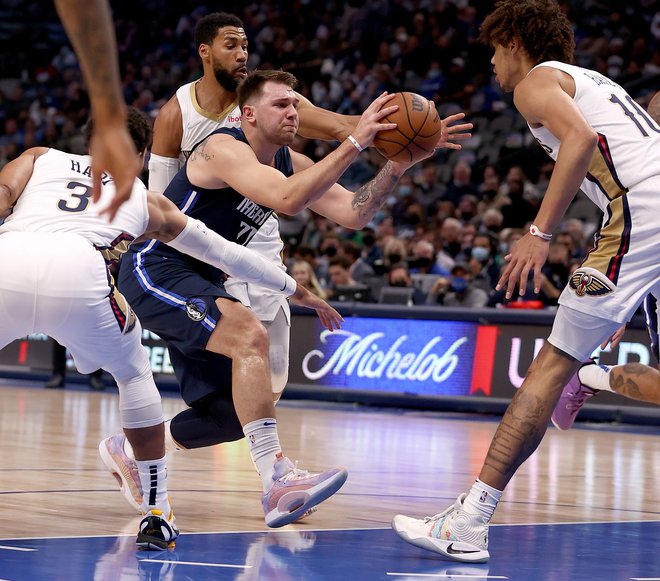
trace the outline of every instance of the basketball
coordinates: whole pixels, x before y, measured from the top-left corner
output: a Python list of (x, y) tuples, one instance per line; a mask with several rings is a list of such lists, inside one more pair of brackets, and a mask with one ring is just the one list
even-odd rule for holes
[(427, 155), (433, 150), (440, 136), (441, 128), (441, 121), (438, 113), (429, 101), (420, 95), (409, 92), (395, 93), (394, 98), (388, 102), (386, 106), (398, 105), (399, 109), (394, 113), (382, 119), (382, 122), (397, 123), (397, 129), (378, 132), (373, 144), (380, 153), (389, 160), (401, 162), (411, 162)]

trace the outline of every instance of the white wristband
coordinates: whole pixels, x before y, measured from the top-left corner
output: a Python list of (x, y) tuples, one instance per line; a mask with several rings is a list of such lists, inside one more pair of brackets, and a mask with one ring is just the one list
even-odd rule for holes
[(362, 152), (364, 149), (355, 138), (351, 135), (350, 134), (347, 138), (355, 147), (358, 151), (358, 152)]
[(540, 238), (546, 241), (550, 241), (552, 238), (552, 234), (549, 234), (541, 231), (536, 225), (532, 224), (529, 229), (529, 233), (533, 236), (539, 237)]

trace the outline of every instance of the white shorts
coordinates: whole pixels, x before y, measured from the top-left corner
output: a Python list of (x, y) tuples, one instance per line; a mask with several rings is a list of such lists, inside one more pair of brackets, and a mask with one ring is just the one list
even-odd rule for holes
[(630, 319), (647, 294), (653, 292), (657, 297), (660, 290), (660, 218), (660, 178), (653, 178), (642, 183), (623, 196), (611, 202), (598, 238), (596, 247), (572, 276), (569, 283), (560, 296), (559, 303), (574, 310), (622, 324)]
[(119, 380), (127, 380), (143, 372), (147, 356), (141, 345), (141, 326), (120, 293), (113, 289), (103, 257), (87, 240), (75, 234), (55, 233), (7, 232), (0, 235), (0, 347), (4, 347), (13, 340), (35, 332), (45, 333), (69, 349), (80, 373), (89, 373), (102, 367)]
[(596, 247), (572, 276), (559, 299), (560, 306), (548, 342), (580, 360), (586, 360), (598, 345), (611, 336), (621, 325), (629, 320), (649, 293), (660, 296), (660, 218), (660, 178), (652, 178), (630, 190), (628, 194), (611, 202), (598, 238)]

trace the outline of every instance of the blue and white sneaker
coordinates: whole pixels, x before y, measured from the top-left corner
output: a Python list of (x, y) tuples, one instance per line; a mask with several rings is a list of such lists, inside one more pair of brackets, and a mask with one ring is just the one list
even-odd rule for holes
[(453, 505), (443, 512), (434, 516), (418, 519), (397, 514), (392, 521), (392, 528), (405, 541), (418, 547), (438, 553), (450, 559), (462, 562), (481, 563), (488, 561), (489, 557), (488, 546), (488, 524), (483, 522), (483, 518), (467, 513), (463, 508), (463, 504), (466, 494), (461, 494)]

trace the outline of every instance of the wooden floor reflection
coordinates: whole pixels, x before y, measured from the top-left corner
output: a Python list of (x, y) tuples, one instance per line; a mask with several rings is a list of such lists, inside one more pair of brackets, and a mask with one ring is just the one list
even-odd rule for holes
[[(497, 424), (495, 419), (456, 415), (358, 409), (331, 405), (284, 403), (277, 410), (284, 453), (310, 470), (339, 465), (347, 466), (350, 478), (340, 492), (321, 506), (316, 514), (292, 529), (386, 528), (396, 512), (421, 515), (438, 513), (471, 484), (480, 467)], [(0, 495), (0, 539), (31, 537), (109, 535), (135, 532), (138, 519), (117, 491), (114, 480), (104, 469), (97, 455), (98, 440), (120, 429), (117, 394), (16, 386), (0, 384)], [(660, 520), (660, 430), (616, 431), (600, 428), (595, 430), (577, 429), (564, 433), (550, 429), (541, 447), (511, 482), (493, 522), (513, 524)], [(208, 449), (174, 454), (169, 461), (170, 491), (181, 532), (266, 531), (260, 500), (260, 484), (243, 441)], [(165, 398), (164, 405), (168, 418), (184, 407), (179, 399)]]

